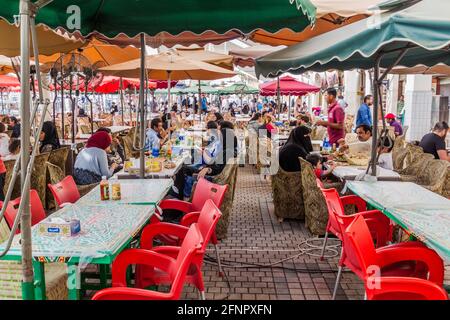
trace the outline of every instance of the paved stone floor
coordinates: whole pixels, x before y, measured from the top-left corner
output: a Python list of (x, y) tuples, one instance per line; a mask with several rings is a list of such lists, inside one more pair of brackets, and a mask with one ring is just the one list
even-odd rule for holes
[[(243, 299), (256, 300), (260, 299), (281, 300), (330, 300), (337, 272), (337, 258), (324, 259), (323, 261), (316, 257), (305, 254), (299, 255), (298, 246), (311, 236), (301, 221), (286, 221), (279, 223), (274, 215), (270, 181), (263, 178), (251, 166), (239, 167), (235, 198), (227, 238), (220, 243), (221, 258), (229, 265), (240, 265), (247, 263), (266, 265), (295, 255), (299, 256), (272, 267), (240, 268), (226, 267), (225, 270), (230, 287), (225, 279), (218, 275), (218, 270), (215, 265), (204, 263), (204, 276), (207, 299)], [(349, 272), (344, 272), (338, 292), (337, 299), (363, 299), (364, 291), (362, 283), (356, 276)], [(183, 299), (198, 299), (198, 293), (194, 288), (190, 286), (184, 289)], [(214, 250), (210, 248), (208, 254), (215, 259)], [(315, 245), (320, 245), (321, 241), (316, 241)], [(245, 251), (241, 249), (250, 249), (253, 251)]]

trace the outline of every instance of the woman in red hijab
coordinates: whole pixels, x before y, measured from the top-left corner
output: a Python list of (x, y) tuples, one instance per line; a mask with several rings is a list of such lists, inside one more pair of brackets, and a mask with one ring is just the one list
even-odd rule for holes
[(111, 177), (115, 169), (117, 168), (117, 164), (114, 163), (108, 168), (107, 151), (111, 144), (111, 136), (106, 132), (100, 131), (92, 135), (88, 140), (86, 146), (78, 155), (74, 167), (74, 180), (79, 185), (85, 185), (100, 182), (103, 176), (107, 178)]

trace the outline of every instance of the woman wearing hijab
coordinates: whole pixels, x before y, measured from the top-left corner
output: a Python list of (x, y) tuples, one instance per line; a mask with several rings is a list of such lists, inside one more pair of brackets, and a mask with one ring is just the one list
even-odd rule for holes
[(107, 178), (111, 177), (118, 166), (116, 163), (112, 163), (110, 168), (108, 165), (107, 151), (111, 144), (111, 137), (106, 131), (99, 131), (92, 135), (88, 140), (86, 146), (78, 155), (74, 167), (74, 180), (79, 185), (85, 185), (100, 182), (103, 175)]
[[(200, 178), (204, 178), (212, 182), (212, 177), (221, 173), (230, 159), (238, 156), (238, 146), (237, 139), (234, 133), (234, 127), (232, 123), (227, 121), (222, 121), (220, 124), (220, 132), (216, 131), (216, 139), (218, 138), (221, 140), (214, 140), (217, 142), (215, 154), (214, 158), (210, 157), (205, 161), (205, 163), (199, 166), (183, 166), (180, 171), (176, 174), (174, 185), (176, 190), (172, 195), (177, 196), (181, 199), (190, 197), (194, 181)], [(194, 173), (197, 176), (193, 177)]]
[(120, 171), (123, 167), (123, 165), (125, 161), (125, 154), (124, 149), (120, 142), (118, 138), (113, 136), (112, 133), (111, 129), (106, 127), (101, 127), (95, 132), (99, 132), (103, 131), (108, 133), (111, 138), (111, 144), (107, 151), (108, 163), (109, 167), (112, 163), (116, 163), (118, 166), (115, 172)]
[(49, 152), (53, 150), (58, 149), (60, 148), (60, 144), (58, 135), (57, 130), (53, 122), (51, 121), (45, 121), (43, 124), (42, 130), (40, 134), (39, 141), (40, 139), (40, 150), (39, 148), (40, 153)]
[(309, 136), (311, 132), (311, 130), (305, 126), (301, 126), (294, 129), (291, 133), (285, 145), (280, 149), (279, 156), (279, 164), (281, 168), (285, 171), (290, 172), (300, 172), (300, 164), (299, 157), (306, 158), (307, 155), (313, 150), (311, 140)]

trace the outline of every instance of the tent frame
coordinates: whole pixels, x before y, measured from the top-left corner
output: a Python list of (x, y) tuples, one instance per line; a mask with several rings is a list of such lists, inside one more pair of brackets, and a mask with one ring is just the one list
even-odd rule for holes
[[(34, 122), (39, 106), (42, 106), (44, 116), (51, 101), (43, 101), (43, 92), (39, 65), (38, 43), (35, 27), (35, 16), (38, 10), (53, 1), (51, 0), (40, 0), (35, 3), (31, 3), (30, 0), (20, 0), (19, 12), (20, 18), (20, 54), (22, 66), (20, 72), (21, 85), (20, 104), (21, 128), (21, 152), (14, 166), (12, 178), (6, 194), (4, 204), (0, 214), (0, 220), (3, 219), (7, 205), (10, 200), (15, 182), (20, 168), (21, 184), (21, 199), (16, 217), (9, 236), (6, 242), (5, 249), (0, 253), (0, 257), (6, 255), (10, 248), (20, 221), (21, 230), (22, 274), (22, 298), (25, 300), (30, 300), (35, 298), (32, 247), (30, 203), (29, 195), (31, 174), (39, 142), (38, 138), (43, 126), (44, 117), (42, 117), (35, 134), (35, 140), (31, 157), (29, 151), (31, 128), (31, 124)], [(37, 68), (36, 71), (38, 83), (39, 97), (34, 104), (32, 114), (30, 110), (31, 105), (30, 88), (30, 36), (31, 38)]]
[[(367, 174), (371, 167), (371, 176), (377, 176), (377, 164), (379, 157), (379, 153), (377, 152), (378, 134), (378, 111), (380, 109), (383, 126), (382, 132), (379, 140), (383, 140), (387, 138), (388, 131), (386, 128), (386, 123), (384, 117), (384, 112), (382, 106), (382, 101), (381, 86), (383, 81), (388, 74), (401, 60), (408, 51), (413, 47), (411, 43), (407, 43), (405, 47), (387, 51), (380, 50), (377, 55), (374, 67), (373, 86), (372, 84), (374, 102), (373, 115), (372, 145), (371, 158), (366, 173)], [(399, 54), (394, 63), (390, 66), (380, 75), (380, 62), (384, 55), (392, 52), (398, 52)]]

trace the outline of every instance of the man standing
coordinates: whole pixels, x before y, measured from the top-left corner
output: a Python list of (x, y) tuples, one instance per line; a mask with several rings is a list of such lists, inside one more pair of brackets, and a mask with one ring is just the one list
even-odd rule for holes
[(435, 159), (445, 160), (450, 161), (450, 158), (446, 150), (445, 139), (447, 135), (449, 128), (448, 124), (444, 121), (435, 124), (432, 132), (425, 135), (422, 139), (419, 145), (425, 153), (429, 153), (434, 155)]
[(370, 127), (372, 126), (372, 118), (370, 106), (372, 106), (373, 102), (373, 98), (372, 95), (368, 95), (364, 97), (364, 101), (363, 103), (358, 110), (357, 114), (356, 123), (356, 127), (358, 127), (361, 125), (366, 125)]
[(337, 144), (338, 140), (345, 138), (344, 122), (345, 118), (345, 113), (342, 107), (338, 103), (336, 98), (337, 94), (336, 89), (332, 88), (328, 88), (325, 97), (328, 104), (328, 121), (320, 120), (316, 122), (316, 125), (327, 127), (327, 130), (330, 144)]
[(207, 99), (205, 95), (203, 93), (201, 100), (201, 112), (204, 114), (206, 114), (208, 110), (207, 105)]
[(391, 113), (388, 113), (385, 117), (386, 121), (388, 122), (390, 126), (394, 127), (394, 133), (396, 137), (399, 136), (400, 136), (403, 134), (403, 130), (401, 124), (397, 121), (395, 119), (395, 115)]

